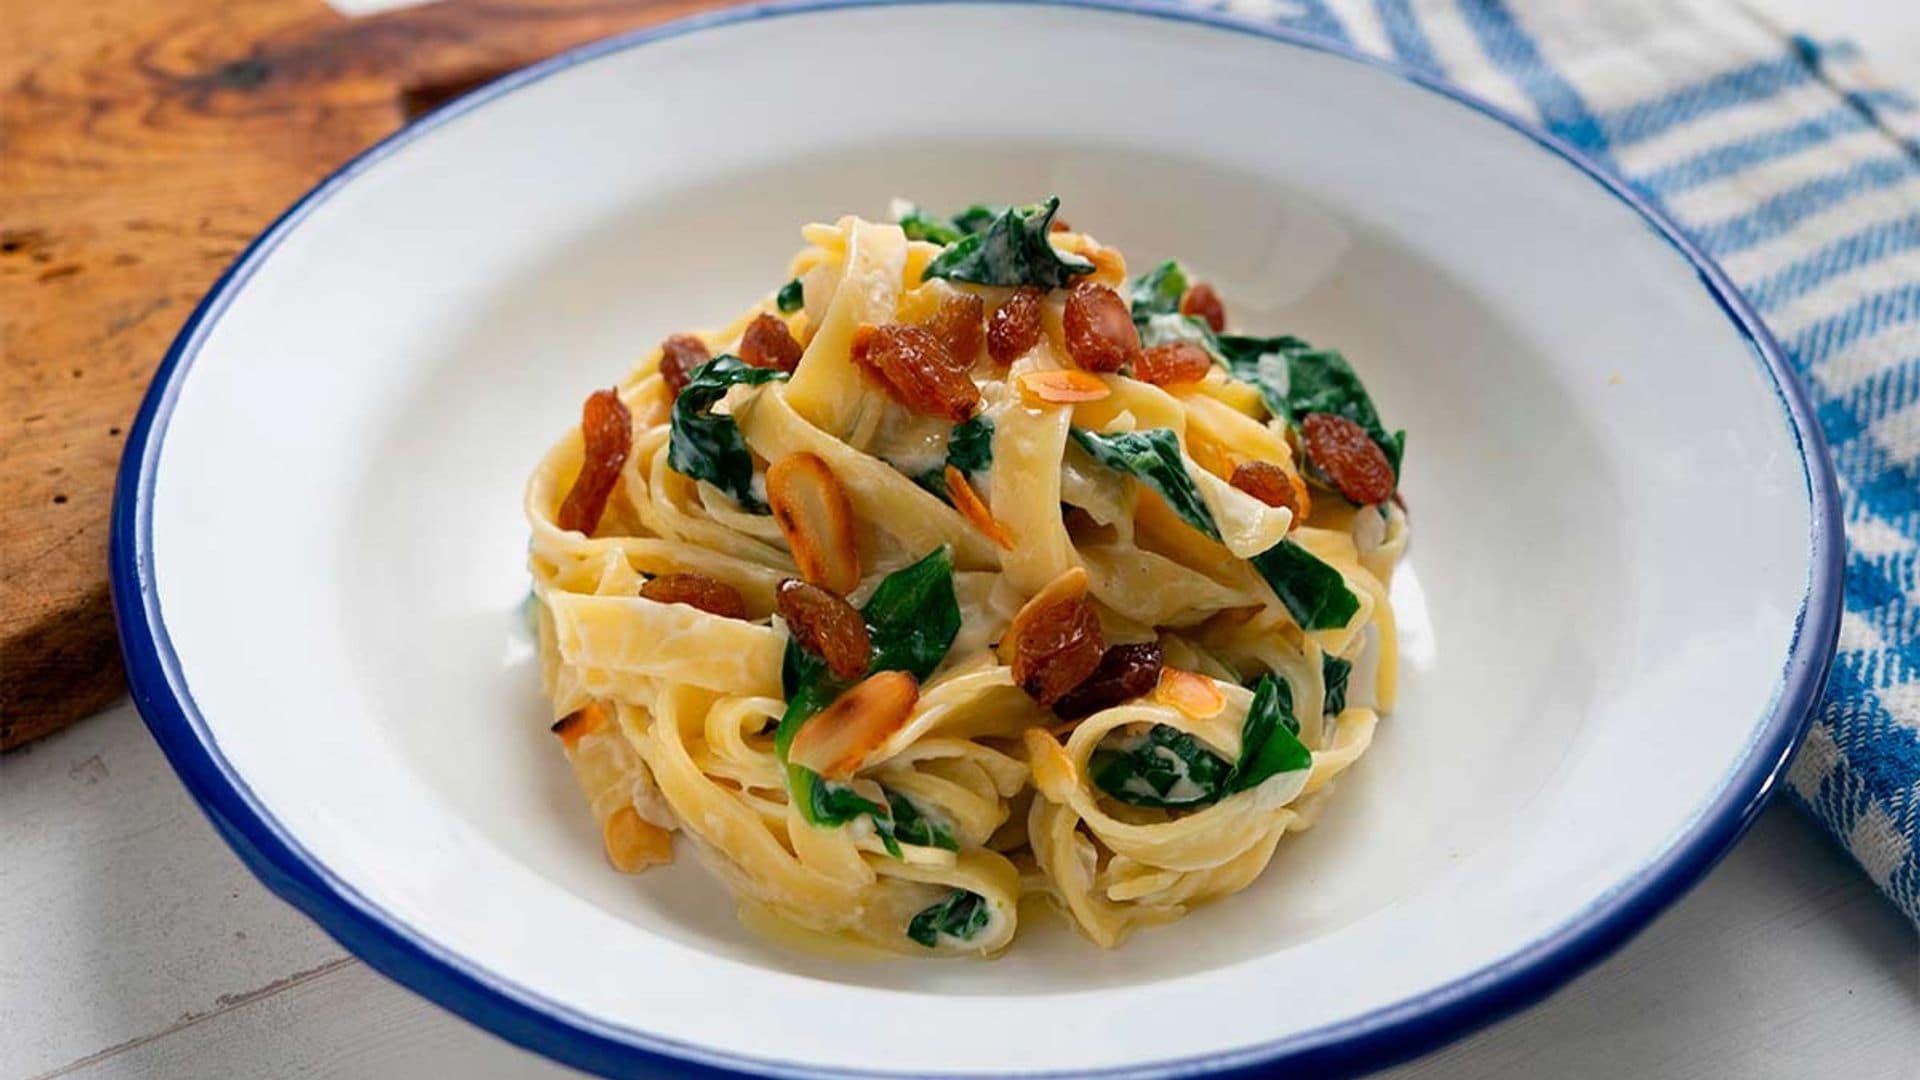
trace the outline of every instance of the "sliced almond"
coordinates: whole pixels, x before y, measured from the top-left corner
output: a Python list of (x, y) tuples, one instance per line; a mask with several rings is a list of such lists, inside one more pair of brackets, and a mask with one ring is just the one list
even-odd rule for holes
[(580, 740), (604, 727), (609, 718), (603, 706), (596, 702), (578, 709), (551, 725), (550, 731), (560, 737), (566, 749), (570, 751), (576, 748)]
[(807, 720), (795, 736), (789, 749), (788, 760), (829, 778), (844, 779), (857, 772), (869, 754), (909, 720), (918, 696), (918, 685), (911, 673), (887, 671), (875, 674), (840, 695), (829, 707)]
[(1051, 735), (1039, 728), (1028, 728), (1023, 733), (1023, 740), (1034, 785), (1042, 796), (1055, 803), (1066, 803), (1078, 784), (1074, 763), (1061, 744)]
[(1155, 700), (1177, 710), (1188, 717), (1197, 720), (1208, 719), (1218, 715), (1224, 710), (1226, 701), (1214, 680), (1201, 674), (1172, 667), (1165, 667), (1154, 692)]
[(824, 460), (808, 451), (785, 455), (770, 467), (767, 474), (768, 501), (776, 523), (788, 543), (796, 563), (805, 580), (844, 595), (852, 591), (860, 581), (860, 562), (851, 503), (843, 486)]
[(944, 470), (944, 481), (954, 506), (970, 523), (1002, 549), (1011, 550), (1014, 546), (1011, 536), (1003, 525), (995, 519), (974, 490), (963, 473), (950, 463)]
[(1022, 399), (1029, 407), (1042, 408), (1051, 405), (1068, 404), (1100, 400), (1111, 395), (1111, 388), (1105, 380), (1092, 372), (1076, 369), (1027, 372), (1019, 376), (1017, 380)]
[(642, 819), (634, 807), (629, 805), (618, 808), (603, 823), (603, 843), (610, 862), (622, 873), (636, 873), (651, 865), (666, 864), (672, 861), (671, 834), (666, 830)]

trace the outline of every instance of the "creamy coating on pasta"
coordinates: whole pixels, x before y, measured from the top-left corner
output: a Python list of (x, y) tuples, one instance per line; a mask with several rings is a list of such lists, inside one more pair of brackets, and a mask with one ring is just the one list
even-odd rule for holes
[(948, 219), (896, 202), (892, 224), (852, 218), (806, 226), (787, 281), (726, 328), (669, 337), (616, 386), (590, 395), (581, 419), (543, 458), (525, 490), (541, 669), (558, 736), (616, 869), (635, 873), (689, 848), (732, 888), (745, 924), (796, 944), (931, 956), (994, 955), (1013, 943), (1026, 897), (1043, 900), (1102, 948), (1251, 884), (1285, 835), (1308, 828), (1395, 698), (1396, 643), (1387, 585), (1409, 535), (1397, 489), (1405, 434), (1387, 429), (1347, 361), (1295, 337), (1230, 334), (1221, 297), (1172, 260), (1131, 278), (1122, 253), (1064, 225), (1052, 200), (1029, 206), (976, 206)]

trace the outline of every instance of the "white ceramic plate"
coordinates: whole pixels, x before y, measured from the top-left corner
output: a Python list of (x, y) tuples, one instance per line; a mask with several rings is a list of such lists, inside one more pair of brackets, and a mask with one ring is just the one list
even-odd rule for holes
[[(190, 322), (159, 373), (126, 455), (113, 530), (116, 597), (137, 702), (184, 780), (258, 874), (382, 971), (505, 1036), (575, 1064), (619, 1073), (678, 1062), (781, 1072), (980, 1073), (1226, 1071), (1269, 1063), (1356, 1068), (1412, 1053), (1536, 998), (1616, 945), (1706, 871), (1768, 795), (1821, 683), (1837, 625), (1840, 546), (1825, 450), (1774, 348), (1721, 276), (1645, 207), (1553, 139), (1402, 73), (1275, 33), (1194, 15), (1073, 5), (830, 6), (725, 14), (605, 43), (499, 82), (384, 143), (307, 196), (246, 253)], [(612, 873), (549, 735), (523, 631), (522, 479), (590, 387), (606, 385), (666, 333), (717, 322), (776, 283), (803, 221), (882, 212), (895, 193), (938, 207), (1056, 193), (1073, 222), (1145, 261), (1179, 254), (1218, 284), (1239, 323), (1344, 347), (1395, 425), (1407, 427), (1414, 548), (1395, 589), (1407, 671), (1401, 703), (1316, 830), (1288, 843), (1256, 887), (1107, 954), (1043, 924), (1000, 961), (845, 965), (790, 955), (741, 931), (722, 886), (690, 862), (634, 879)]]

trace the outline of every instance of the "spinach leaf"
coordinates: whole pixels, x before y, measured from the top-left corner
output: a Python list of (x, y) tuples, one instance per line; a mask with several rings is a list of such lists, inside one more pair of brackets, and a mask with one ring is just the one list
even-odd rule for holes
[(1323, 713), (1330, 718), (1344, 710), (1349, 677), (1353, 666), (1351, 662), (1334, 655), (1323, 653), (1322, 665), (1324, 686)]
[(922, 814), (914, 802), (905, 796), (887, 789), (886, 796), (891, 810), (893, 834), (900, 842), (955, 851), (959, 850), (957, 842), (948, 827)]
[[(874, 648), (868, 671), (903, 670), (924, 681), (946, 656), (962, 621), (953, 587), (951, 553), (942, 545), (917, 562), (885, 577), (861, 611)], [(891, 808), (878, 806), (844, 786), (825, 780), (806, 768), (786, 762), (792, 741), (806, 721), (832, 703), (852, 683), (836, 679), (823, 661), (790, 639), (783, 655), (782, 684), (788, 702), (775, 733), (775, 756), (787, 768), (789, 792), (807, 820), (816, 825), (837, 826), (863, 814), (872, 817), (889, 851), (896, 851)]]
[(953, 428), (948, 445), (947, 462), (963, 473), (973, 474), (986, 471), (991, 467), (994, 427), (991, 421), (983, 415), (978, 415)]
[(1069, 430), (1073, 439), (1104, 467), (1136, 476), (1161, 495), (1182, 519), (1212, 539), (1219, 540), (1221, 535), (1196, 485), (1184, 466), (1177, 437), (1171, 429), (1161, 428), (1132, 432), (1102, 434), (1075, 427)]
[(1154, 314), (1143, 319), (1135, 318), (1143, 349), (1171, 343), (1185, 342), (1198, 346), (1209, 354), (1216, 363), (1227, 364), (1227, 359), (1221, 348), (1218, 338), (1201, 318), (1176, 314)]
[(1193, 736), (1169, 725), (1156, 724), (1143, 736), (1136, 736), (1096, 748), (1090, 763), (1093, 783), (1110, 796), (1129, 805), (1168, 809), (1205, 807), (1237, 792), (1251, 790), (1273, 776), (1312, 767), (1311, 754), (1297, 738), (1298, 721), (1292, 714), (1291, 689), (1285, 681), (1268, 674), (1259, 679), (1243, 725), (1241, 757), (1232, 765)]
[(1308, 342), (1290, 335), (1271, 337), (1256, 337), (1228, 334), (1217, 337), (1217, 343), (1232, 374), (1237, 378), (1258, 387), (1270, 413), (1291, 423), (1298, 421), (1290, 401), (1291, 378), (1290, 358), (1294, 353), (1312, 349)]
[(984, 232), (990, 227), (994, 220), (1002, 216), (1012, 208), (1005, 204), (974, 204), (952, 217), (951, 221), (954, 228), (963, 235), (971, 235)]
[[(945, 463), (966, 474), (979, 474), (991, 468), (993, 424), (983, 415), (978, 415), (952, 428)], [(915, 483), (945, 501), (951, 502), (944, 475), (944, 468), (936, 468), (911, 477)]]
[(960, 628), (961, 618), (954, 589), (951, 552), (943, 545), (915, 563), (885, 577), (862, 609), (874, 649), (869, 671), (903, 670), (924, 681), (944, 658)]
[(777, 291), (776, 298), (776, 306), (780, 312), (789, 314), (799, 311), (804, 305), (804, 297), (803, 284), (798, 277), (790, 280)]
[(1159, 808), (1210, 806), (1228, 793), (1226, 785), (1234, 769), (1226, 759), (1207, 748), (1195, 737), (1169, 725), (1155, 724), (1142, 736), (1135, 736), (1096, 748), (1090, 759), (1090, 773), (1095, 785), (1112, 797), (1130, 805)]
[(714, 414), (711, 410), (731, 386), (740, 383), (754, 385), (787, 378), (787, 374), (776, 369), (752, 367), (732, 354), (723, 354), (694, 369), (689, 380), (676, 399), (672, 410), (669, 451), (669, 467), (685, 476), (709, 482), (736, 500), (743, 508), (762, 514), (767, 508), (752, 492), (753, 460), (744, 439), (730, 416)]
[(1222, 334), (1218, 339), (1219, 348), (1234, 376), (1257, 385), (1272, 414), (1295, 424), (1308, 413), (1324, 412), (1342, 416), (1362, 426), (1385, 453), (1397, 478), (1404, 453), (1405, 431), (1386, 432), (1361, 380), (1338, 351), (1314, 348), (1304, 340), (1288, 335), (1266, 338)]
[(1168, 260), (1132, 282), (1132, 316), (1140, 324), (1153, 315), (1177, 314), (1180, 302), (1188, 288), (1188, 280), (1184, 269), (1177, 260)]
[(985, 897), (965, 889), (953, 889), (940, 901), (918, 912), (909, 922), (906, 933), (910, 939), (928, 948), (935, 947), (940, 936), (944, 935), (963, 941), (970, 940), (989, 924), (991, 916)]
[(1312, 755), (1298, 739), (1298, 720), (1293, 716), (1291, 688), (1284, 680), (1268, 674), (1259, 681), (1243, 725), (1241, 758), (1228, 786), (1234, 792), (1253, 789), (1274, 775), (1312, 768)]
[(1089, 260), (1056, 250), (1048, 240), (1051, 220), (1059, 207), (1058, 197), (1050, 197), (1045, 203), (1006, 209), (981, 231), (972, 232), (949, 245), (929, 263), (922, 275), (926, 279), (942, 278), (983, 285), (1008, 286), (1029, 285), (1047, 289), (1064, 288), (1075, 275), (1090, 273), (1094, 268)]
[(947, 221), (928, 213), (915, 204), (896, 201), (894, 205), (894, 217), (908, 239), (926, 241), (946, 246), (955, 243), (966, 234)]
[(1347, 586), (1338, 571), (1292, 540), (1285, 540), (1252, 557), (1250, 562), (1271, 587), (1304, 631), (1344, 627), (1359, 609), (1359, 599)]

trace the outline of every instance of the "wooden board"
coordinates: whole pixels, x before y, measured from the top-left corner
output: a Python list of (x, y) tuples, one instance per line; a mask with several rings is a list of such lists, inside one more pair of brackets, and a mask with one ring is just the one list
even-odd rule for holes
[(259, 230), (331, 169), (407, 120), (492, 77), (595, 37), (717, 6), (725, 0), (455, 0), (359, 19), (347, 19), (314, 0), (84, 0), (0, 0), (0, 87), (0, 336), (5, 360), (0, 392), (0, 751), (96, 711), (123, 689), (106, 580), (106, 533), (114, 474), (127, 428), (156, 365), (199, 297)]

